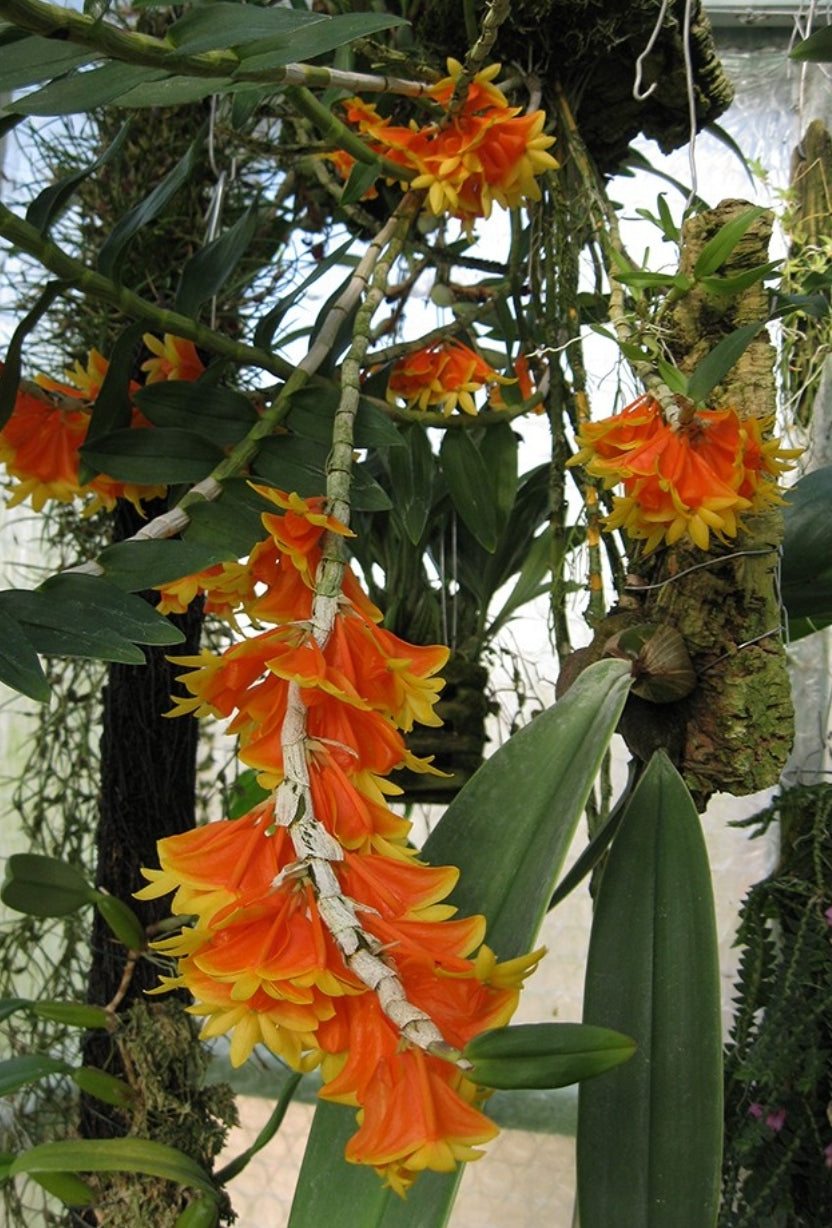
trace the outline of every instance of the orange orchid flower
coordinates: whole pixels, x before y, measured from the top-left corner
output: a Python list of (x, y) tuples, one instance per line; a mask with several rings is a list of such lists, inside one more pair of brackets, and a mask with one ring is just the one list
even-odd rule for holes
[(483, 359), (469, 347), (453, 338), (434, 343), (401, 358), (394, 365), (388, 382), (387, 400), (394, 405), (397, 398), (403, 399), (409, 408), (424, 410), (439, 406), (447, 417), (456, 409), (475, 416), (477, 409), (473, 395), (487, 386), (512, 382), (505, 377), (501, 376)]

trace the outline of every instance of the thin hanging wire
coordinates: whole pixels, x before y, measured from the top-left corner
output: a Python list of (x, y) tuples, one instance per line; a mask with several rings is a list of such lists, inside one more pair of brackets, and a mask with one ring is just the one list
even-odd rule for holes
[[(215, 183), (208, 206), (206, 217), (206, 227), (203, 243), (205, 247), (219, 236), (223, 211), (228, 188), (235, 178), (237, 166), (235, 156), (231, 157), (230, 170), (220, 169), (217, 161), (216, 124), (219, 95), (212, 95), (210, 106), (207, 149), (209, 164), (215, 177)], [(215, 329), (217, 325), (217, 299), (216, 295), (211, 298), (210, 317), (210, 328)]]

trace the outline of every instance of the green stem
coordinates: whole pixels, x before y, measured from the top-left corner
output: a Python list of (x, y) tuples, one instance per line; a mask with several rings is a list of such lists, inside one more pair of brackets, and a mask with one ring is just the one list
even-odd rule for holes
[(306, 88), (296, 87), (285, 90), (287, 99), (318, 128), (325, 141), (343, 150), (362, 163), (377, 166), (381, 175), (398, 182), (410, 181), (417, 174), (415, 169), (403, 166), (373, 152), (360, 136), (339, 119)]
[(182, 54), (168, 41), (135, 31), (123, 29), (103, 20), (38, 0), (0, 0), (0, 17), (24, 30), (56, 40), (65, 40), (89, 47), (98, 56), (142, 66), (165, 69), (171, 73), (195, 77), (233, 79), (237, 81), (259, 82), (279, 88), (286, 85), (300, 85), (356, 91), (391, 93), (419, 98), (430, 86), (426, 83), (385, 76), (339, 71), (323, 67), (300, 64), (290, 64), (254, 70), (246, 69), (245, 60), (230, 50), (214, 50), (193, 54)]
[(501, 26), (511, 14), (511, 0), (489, 0), (476, 41), (472, 40), (472, 27), (476, 30), (472, 10), (473, 6), (466, 5), (465, 12), (467, 38), (474, 43), (466, 56), (461, 74), (455, 85), (448, 107), (448, 115), (452, 117), (459, 112), (464, 105), (469, 87), (489, 56)]
[(268, 351), (237, 342), (183, 315), (156, 305), (90, 268), (64, 251), (34, 227), (0, 204), (0, 236), (34, 257), (44, 268), (92, 297), (116, 307), (126, 315), (147, 322), (154, 330), (188, 339), (207, 351), (228, 359), (239, 365), (252, 366), (266, 370), (282, 379), (290, 377), (295, 369), (291, 363)]

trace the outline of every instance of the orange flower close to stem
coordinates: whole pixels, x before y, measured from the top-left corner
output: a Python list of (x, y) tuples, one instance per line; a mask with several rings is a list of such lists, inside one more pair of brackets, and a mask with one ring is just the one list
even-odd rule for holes
[(782, 447), (779, 440), (765, 437), (773, 424), (772, 419), (741, 418), (733, 408), (697, 411), (675, 429), (665, 422), (659, 403), (644, 395), (613, 417), (583, 425), (578, 435), (580, 450), (568, 464), (584, 464), (589, 473), (604, 480), (607, 487), (623, 484), (625, 495), (616, 497), (606, 528), (624, 528), (631, 538), (645, 541), (645, 553), (664, 543), (671, 545), (687, 537), (700, 549), (709, 550), (711, 532), (721, 541), (738, 535), (741, 514), (756, 512), (767, 504), (782, 502), (777, 482), (800, 452)]
[[(452, 1057), (475, 1034), (507, 1022), (517, 1002), (520, 985), (540, 957), (540, 952), (501, 965), (483, 943), (485, 923), (480, 916), (460, 917), (446, 901), (459, 876), (456, 868), (426, 866), (408, 843), (410, 824), (387, 806), (385, 775), (403, 762), (416, 765), (401, 735), (417, 721), (432, 724), (446, 648), (410, 646), (377, 625), (378, 613), (346, 570), (331, 633), (319, 641), (312, 632), (310, 599), (326, 533), (347, 532), (317, 501), (259, 488), (283, 514), (265, 513), (262, 518), (270, 537), (251, 556), (259, 581), (274, 587), (253, 603), (259, 617), (274, 624), (214, 656), (181, 659), (188, 696), (176, 701), (176, 711), (231, 715), (230, 730), (240, 735), (242, 759), (258, 768), (262, 784), (280, 786), (284, 771), (284, 726), (291, 703), (305, 708), (304, 755), (309, 784), (306, 803), (329, 842), (327, 892), (322, 892), (299, 851), (280, 802), (286, 791), (236, 821), (225, 820), (159, 842), (159, 870), (147, 870), (143, 899), (174, 892), (173, 907), (192, 921), (155, 947), (177, 961), (176, 976), (164, 978), (161, 988), (185, 987), (195, 996), (192, 1012), (204, 1016), (203, 1037), (231, 1034), (231, 1062), (239, 1066), (260, 1042), (298, 1070), (321, 1064), (324, 1097), (358, 1107), (360, 1128), (346, 1151), (348, 1160), (373, 1165), (402, 1195), (422, 1168), (449, 1171), (460, 1161), (474, 1159), (497, 1130), (472, 1104), (480, 1094), (454, 1063), (434, 1056), (436, 1038)], [(354, 915), (361, 928), (361, 950), (392, 991), (365, 975), (343, 937), (344, 919)], [(407, 1019), (426, 1019), (431, 1040), (413, 1039)], [(336, 899), (342, 924), (334, 928), (328, 917)], [(404, 1017), (390, 1006), (393, 1000), (406, 1008)]]
[[(494, 202), (505, 208), (516, 208), (526, 201), (541, 199), (537, 177), (559, 165), (548, 151), (555, 138), (544, 134), (545, 114), (541, 110), (522, 115), (521, 107), (510, 107), (504, 93), (491, 83), (501, 69), (497, 63), (479, 73), (470, 85), (461, 108), (450, 114), (449, 105), (463, 66), (456, 60), (448, 59), (449, 76), (432, 86), (428, 93), (445, 112), (437, 122), (421, 126), (400, 127), (379, 115), (375, 107), (356, 98), (344, 104), (348, 121), (369, 139), (372, 150), (417, 173), (408, 186), (426, 191), (429, 210), (438, 216), (446, 212), (469, 225), (476, 217), (489, 217)], [(342, 175), (352, 165), (348, 156), (337, 150), (332, 160)]]
[(474, 394), (489, 386), (513, 382), (502, 376), (474, 351), (454, 338), (437, 342), (405, 356), (395, 363), (388, 382), (387, 399), (394, 404), (397, 398), (403, 399), (409, 408), (424, 410), (440, 408), (445, 416), (450, 416), (454, 410), (460, 410), (470, 415), (477, 415)]

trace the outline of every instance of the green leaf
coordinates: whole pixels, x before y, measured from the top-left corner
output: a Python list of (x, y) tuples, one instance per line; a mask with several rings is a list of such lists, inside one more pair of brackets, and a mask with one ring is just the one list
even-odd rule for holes
[(597, 895), (586, 974), (584, 1021), (618, 1029), (635, 1038), (639, 1048), (631, 1063), (579, 1089), (578, 1190), (581, 1228), (608, 1228), (612, 1224), (662, 1228), (708, 1228), (716, 1223), (720, 1177), (722, 1118), (721, 1016), (718, 956), (710, 870), (697, 812), (682, 779), (663, 752), (656, 752), (635, 789), (610, 852)]
[(6, 349), (5, 359), (0, 374), (0, 431), (6, 425), (14, 409), (20, 383), (22, 368), (22, 350), (28, 336), (35, 328), (48, 310), (55, 298), (66, 290), (68, 283), (55, 280), (47, 283), (44, 289), (29, 312), (25, 315), (14, 331)]
[(253, 203), (228, 230), (195, 252), (187, 261), (183, 267), (174, 305), (174, 310), (189, 317), (195, 317), (202, 304), (214, 296), (226, 283), (238, 265), (253, 239), (258, 227), (258, 209)]
[(175, 1148), (149, 1140), (131, 1137), (115, 1139), (95, 1140), (70, 1140), (40, 1144), (17, 1156), (10, 1168), (10, 1175), (27, 1174), (33, 1176), (58, 1172), (136, 1172), (158, 1177), (197, 1189), (212, 1198), (216, 1198), (216, 1191), (206, 1171), (187, 1155)]
[[(145, 326), (141, 323), (135, 323), (122, 330), (112, 348), (106, 373), (95, 401), (84, 441), (84, 445), (90, 445), (98, 439), (117, 429), (129, 428), (132, 416), (131, 390), (138, 352)], [(87, 459), (80, 457), (79, 483), (83, 485), (92, 480), (97, 472)]]
[(35, 1175), (33, 1179), (45, 1190), (69, 1206), (88, 1206), (95, 1202), (97, 1195), (89, 1185), (74, 1174), (69, 1172), (57, 1172), (55, 1173)]
[(145, 664), (144, 653), (113, 627), (96, 622), (94, 611), (73, 603), (52, 604), (46, 592), (38, 591), (8, 590), (0, 593), (0, 612), (8, 612), (19, 622), (25, 634), (39, 653), (51, 656), (62, 656), (117, 661), (127, 664)]
[[(307, 387), (292, 396), (292, 407), (283, 424), (292, 432), (329, 446), (332, 440), (334, 417), (340, 401), (340, 390), (328, 385), (323, 387)], [(396, 425), (383, 412), (363, 397), (359, 403), (354, 425), (354, 444), (359, 448), (399, 447), (404, 445), (404, 437)]]
[(756, 206), (723, 224), (716, 233), (703, 247), (694, 266), (694, 277), (697, 281), (716, 273), (734, 251), (740, 241), (754, 221), (767, 212), (764, 207)]
[(229, 557), (224, 548), (175, 540), (125, 541), (106, 548), (98, 557), (98, 561), (104, 569), (106, 578), (121, 590), (139, 591), (168, 583), (202, 570)]
[(336, 15), (309, 25), (293, 34), (289, 38), (266, 36), (261, 43), (236, 47), (242, 59), (241, 70), (260, 72), (292, 62), (311, 60), (354, 40), (402, 24), (403, 19), (385, 14), (367, 12)]
[(497, 544), (497, 515), (495, 507), (494, 482), (467, 431), (447, 431), (440, 447), (441, 467), (453, 505), (467, 528), (486, 551), (493, 552)]
[(36, 1082), (49, 1075), (68, 1072), (72, 1069), (68, 1064), (60, 1059), (34, 1054), (27, 1054), (0, 1061), (0, 1096), (9, 1095), (32, 1083)]
[(628, 1060), (635, 1053), (636, 1045), (631, 1038), (605, 1028), (576, 1023), (538, 1023), (499, 1028), (482, 1033), (470, 1041), (463, 1050), (463, 1057), (473, 1064), (473, 1069), (466, 1072), (466, 1078), (480, 1085), (495, 1088), (552, 1088), (566, 1086), (601, 1074)]
[(77, 171), (63, 177), (56, 183), (42, 190), (26, 210), (26, 221), (46, 235), (52, 223), (71, 199), (80, 185), (88, 178), (118, 155), (126, 140), (129, 129), (129, 123), (125, 123), (109, 146), (91, 163)]
[(487, 634), (490, 639), (505, 625), (521, 607), (549, 591), (549, 583), (547, 579), (552, 564), (552, 542), (548, 533), (544, 531), (530, 543), (517, 580), (507, 599), (493, 619), (488, 623)]
[(657, 359), (656, 366), (662, 379), (671, 391), (685, 397), (689, 395), (688, 390), (689, 383), (688, 378), (674, 365), (662, 359)]
[(502, 533), (510, 516), (518, 490), (518, 439), (510, 425), (506, 422), (490, 426), (484, 433), (478, 447), (479, 454), (490, 476), (494, 498), (495, 517), (498, 534)]
[(30, 999), (14, 998), (12, 999), (4, 999), (0, 1000), (0, 1023), (18, 1011), (31, 1005)]
[(789, 54), (792, 59), (808, 62), (832, 62), (832, 26), (828, 25), (817, 30), (806, 39), (796, 45)]
[(174, 1224), (173, 1228), (215, 1228), (219, 1223), (219, 1207), (216, 1201), (205, 1197), (199, 1197), (190, 1203), (178, 1217)]
[(184, 634), (145, 600), (125, 593), (106, 579), (77, 573), (65, 572), (51, 577), (40, 586), (38, 592), (46, 594), (53, 609), (57, 612), (63, 611), (68, 622), (74, 619), (92, 619), (118, 633), (125, 639), (138, 643), (158, 645), (174, 645), (183, 642)]
[(27, 116), (56, 116), (90, 111), (106, 104), (133, 87), (162, 79), (167, 75), (166, 70), (126, 64), (120, 61), (111, 61), (100, 66), (83, 71), (75, 71), (9, 104), (8, 109)]
[(285, 492), (297, 492), (303, 498), (325, 494), (326, 488), (325, 470), (328, 448), (312, 440), (291, 436), (273, 436), (262, 441), (252, 466), (252, 470)]
[(790, 619), (825, 620), (832, 617), (832, 545), (828, 528), (832, 506), (832, 465), (808, 473), (789, 490), (784, 515), (785, 532), (781, 568), (781, 591), (783, 603)]
[(38, 36), (25, 36), (23, 32), (15, 30), (13, 39), (4, 38), (0, 50), (0, 79), (3, 83), (4, 92), (11, 92), (45, 80), (57, 77), (82, 64), (88, 63), (97, 57), (94, 51), (64, 41)]
[[(190, 147), (176, 165), (139, 204), (121, 217), (100, 249), (97, 262), (99, 271), (104, 275), (113, 279), (117, 278), (120, 261), (125, 248), (136, 234), (159, 214), (191, 176), (204, 152), (204, 140), (205, 130), (204, 125)], [(117, 68), (124, 65), (112, 64)]]
[(757, 184), (751, 166), (743, 150), (729, 132), (716, 122), (712, 122), (704, 125), (703, 130), (710, 134), (736, 156), (746, 173), (750, 183), (756, 192)]
[(345, 206), (358, 203), (374, 185), (381, 173), (378, 163), (369, 163), (355, 162), (350, 171), (349, 175), (341, 193), (340, 204)]
[(723, 338), (697, 365), (688, 380), (687, 393), (692, 401), (702, 402), (732, 369), (739, 359), (765, 326), (765, 322), (761, 321), (741, 326)]
[(266, 349), (270, 348), (277, 328), (289, 310), (304, 298), (308, 288), (341, 262), (345, 254), (355, 241), (351, 237), (322, 260), (317, 261), (310, 274), (288, 294), (281, 298), (275, 306), (258, 321), (253, 338), (254, 345)]
[(223, 450), (203, 435), (179, 428), (169, 427), (152, 429), (125, 429), (114, 431), (81, 448), (80, 455), (93, 464), (98, 471), (118, 480), (145, 485), (170, 484), (181, 482), (195, 482), (207, 477), (223, 458)]
[(79, 1027), (86, 1029), (99, 1029), (112, 1030), (114, 1025), (114, 1016), (103, 1007), (80, 1003), (57, 1001), (38, 1001), (31, 1004), (35, 1014), (39, 1017), (68, 1026)]
[(282, 36), (288, 43), (291, 37), (305, 26), (326, 20), (323, 15), (286, 8), (266, 8), (258, 5), (246, 6), (222, 1), (212, 4), (196, 6), (168, 27), (166, 39), (181, 54), (193, 55), (206, 51), (232, 48), (269, 37)]
[(400, 522), (408, 539), (415, 546), (422, 541), (433, 505), (437, 459), (431, 448), (427, 433), (421, 426), (415, 424), (401, 431), (404, 447), (390, 452), (386, 458), (395, 497), (395, 514)]
[(709, 276), (702, 278), (701, 285), (710, 294), (714, 294), (725, 297), (731, 297), (743, 292), (753, 285), (766, 279), (776, 274), (782, 263), (781, 261), (771, 261), (729, 276)]
[(54, 917), (67, 915), (95, 899), (95, 892), (78, 869), (58, 859), (38, 854), (19, 853), (11, 855), (6, 862), (4, 883), (0, 889), (0, 899), (8, 907), (28, 915), (43, 917)]
[(122, 900), (111, 895), (97, 892), (95, 900), (96, 907), (100, 915), (117, 939), (130, 951), (144, 951), (147, 947), (147, 940), (144, 926), (130, 907)]
[(210, 95), (226, 93), (234, 84), (231, 77), (217, 77), (201, 78), (177, 75), (170, 75), (162, 79), (136, 85), (113, 99), (112, 105), (122, 108), (133, 109), (176, 107), (198, 102)]
[(224, 811), (229, 819), (236, 819), (248, 814), (254, 807), (267, 799), (273, 791), (265, 789), (257, 782), (258, 771), (254, 768), (242, 770), (229, 789)]
[(225, 559), (246, 558), (255, 543), (264, 539), (266, 535), (259, 515), (253, 508), (221, 498), (217, 501), (194, 503), (188, 509), (190, 521), (183, 533), (183, 538), (187, 543), (202, 544), (210, 548), (223, 550)]
[(74, 1083), (85, 1093), (105, 1103), (124, 1109), (136, 1100), (136, 1094), (131, 1086), (125, 1081), (103, 1070), (91, 1067), (83, 1067), (72, 1071), (71, 1076)]
[(219, 447), (234, 445), (243, 439), (259, 418), (251, 399), (231, 389), (190, 381), (163, 381), (146, 386), (135, 393), (134, 403), (155, 427), (176, 428), (201, 435)]
[[(589, 667), (560, 701), (510, 738), (466, 784), (427, 840), (421, 855), (433, 865), (457, 864), (462, 873), (450, 900), (464, 916), (484, 912), (488, 923), (487, 942), (504, 959), (525, 952), (534, 939), (597, 771), (624, 705), (630, 682), (629, 670), (622, 661), (603, 661)], [(290, 1215), (289, 1228), (316, 1228), (325, 1223), (333, 1205), (349, 1209), (343, 1228), (438, 1228), (446, 1223), (461, 1174), (422, 1173), (404, 1203), (381, 1185), (376, 1175), (344, 1162), (343, 1148), (356, 1127), (354, 1110), (322, 1102), (316, 1112)], [(523, 782), (522, 805), (518, 806), (518, 780)]]
[(17, 691), (39, 702), (49, 702), (51, 689), (42, 668), (35, 648), (17, 621), (8, 610), (0, 608), (0, 681)]

